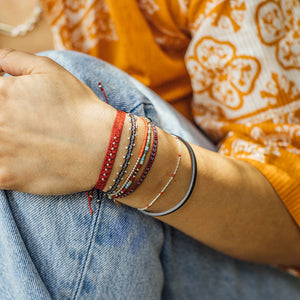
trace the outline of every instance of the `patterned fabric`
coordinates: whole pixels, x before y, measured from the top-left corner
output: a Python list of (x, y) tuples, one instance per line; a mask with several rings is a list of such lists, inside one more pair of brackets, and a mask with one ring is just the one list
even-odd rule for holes
[(170, 10), (166, 1), (157, 2), (146, 0), (67, 0), (42, 0), (47, 15), (52, 26), (55, 48), (75, 50), (98, 57), (112, 64), (125, 71), (156, 92), (164, 99), (172, 102), (183, 108), (187, 115), (189, 110), (184, 103), (191, 99), (192, 91), (189, 77), (185, 66), (184, 57), (190, 38), (187, 33), (182, 31), (182, 26), (186, 26), (186, 18), (182, 13), (181, 6), (174, 0), (174, 4), (177, 8), (176, 12)]
[(295, 0), (125, 0), (43, 0), (45, 10), (51, 22), (56, 48), (78, 50), (101, 58), (119, 67), (158, 93), (161, 97), (170, 102), (186, 116), (190, 116), (190, 100), (192, 95), (192, 112), (195, 121), (219, 147), (221, 154), (244, 160), (250, 163), (260, 170), (271, 183), (295, 221), (300, 227), (300, 3)]
[[(197, 13), (192, 15), (189, 21), (193, 38), (187, 51), (186, 62), (190, 76), (194, 93), (193, 110), (196, 122), (215, 141), (220, 143), (220, 153), (248, 161), (258, 168), (270, 181), (296, 221), (300, 226), (300, 190), (299, 186), (300, 176), (300, 93), (299, 89), (300, 61), (300, 6), (298, 0), (245, 1), (241, 0), (221, 1), (202, 1)], [(189, 4), (192, 11), (194, 6), (199, 6), (199, 1), (194, 0)]]

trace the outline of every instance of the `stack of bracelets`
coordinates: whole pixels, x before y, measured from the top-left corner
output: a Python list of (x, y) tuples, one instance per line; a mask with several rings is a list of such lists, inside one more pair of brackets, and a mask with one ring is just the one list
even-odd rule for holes
[[(133, 193), (143, 182), (148, 174), (155, 159), (158, 148), (158, 134), (156, 126), (147, 118), (142, 118), (144, 125), (144, 135), (142, 145), (136, 161), (132, 164), (131, 159), (135, 145), (135, 141), (137, 134), (137, 117), (118, 110), (114, 122), (109, 142), (103, 164), (96, 185), (92, 190), (87, 192), (90, 210), (93, 214), (90, 203), (93, 193), (95, 189), (101, 190), (107, 198), (111, 199), (118, 203), (118, 199), (123, 198)], [(161, 190), (147, 206), (137, 209), (146, 215), (155, 216), (162, 216), (170, 214), (180, 208), (189, 198), (193, 190), (196, 181), (197, 167), (195, 155), (192, 148), (188, 143), (178, 136), (174, 136), (178, 144), (178, 156), (176, 165), (168, 180)], [(186, 146), (190, 154), (192, 166), (192, 172), (191, 181), (187, 192), (181, 201), (175, 206), (167, 211), (156, 213), (147, 211), (159, 198), (163, 194), (174, 178), (180, 165), (181, 157), (181, 142)], [(123, 162), (120, 166), (113, 180), (113, 184), (106, 190), (105, 188), (111, 173), (117, 155), (125, 121), (127, 118), (130, 123), (130, 134), (128, 137), (128, 143), (125, 148), (126, 153), (123, 157)], [(103, 93), (107, 102), (107, 97), (100, 82), (99, 87)], [(132, 165), (134, 167), (128, 167)]]

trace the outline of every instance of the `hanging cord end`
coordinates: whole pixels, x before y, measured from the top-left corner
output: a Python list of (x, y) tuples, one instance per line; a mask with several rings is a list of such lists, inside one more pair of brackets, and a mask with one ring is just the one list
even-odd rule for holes
[(106, 103), (108, 104), (108, 100), (106, 94), (102, 85), (101, 82), (98, 82), (98, 86), (99, 88), (102, 92), (105, 98)]
[[(93, 215), (93, 211), (91, 207), (91, 202), (93, 198), (93, 193), (94, 195), (95, 188), (91, 189), (93, 190), (87, 191), (88, 203), (91, 215), (92, 213)], [(100, 191), (97, 188), (97, 203), (100, 203), (101, 201)]]
[[(93, 215), (93, 211), (91, 206), (91, 202), (93, 198), (94, 190), (95, 192), (95, 187), (91, 189), (92, 190), (87, 191), (88, 203), (91, 215), (92, 213)], [(106, 103), (108, 104), (108, 100), (106, 94), (102, 85), (101, 82), (98, 82), (98, 86), (99, 88), (102, 92), (105, 98)], [(97, 188), (98, 195), (97, 193), (98, 197), (97, 202), (99, 203), (101, 201), (99, 191)]]
[(100, 203), (101, 201), (100, 191), (101, 190), (97, 189), (97, 203)]
[(91, 202), (93, 198), (94, 187), (92, 190), (88, 191), (87, 190), (88, 203), (91, 215), (92, 213), (93, 215), (93, 211), (91, 207)]

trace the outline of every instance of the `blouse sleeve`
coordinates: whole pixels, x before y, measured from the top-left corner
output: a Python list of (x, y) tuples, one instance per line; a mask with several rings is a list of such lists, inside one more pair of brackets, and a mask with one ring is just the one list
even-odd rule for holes
[(195, 121), (219, 146), (219, 152), (224, 155), (247, 161), (261, 171), (272, 185), (296, 223), (300, 226), (300, 33), (300, 2), (296, 0), (218, 0), (191, 0), (187, 3), (188, 7), (187, 19), (192, 39), (186, 53), (185, 60), (194, 93), (192, 108)]

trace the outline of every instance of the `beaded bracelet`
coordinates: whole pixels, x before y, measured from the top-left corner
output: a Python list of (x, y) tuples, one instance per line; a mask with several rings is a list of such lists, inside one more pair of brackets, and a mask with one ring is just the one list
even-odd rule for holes
[(144, 151), (141, 158), (137, 160), (137, 163), (136, 163), (132, 173), (130, 175), (132, 176), (129, 176), (127, 182), (123, 185), (123, 189), (120, 189), (120, 192), (115, 194), (114, 196), (123, 194), (124, 193), (129, 189), (133, 182), (136, 176), (140, 170), (145, 161), (146, 156), (150, 148), (151, 136), (151, 123), (148, 123), (148, 132), (146, 145), (144, 149)]
[(139, 187), (146, 177), (150, 170), (155, 158), (157, 152), (158, 144), (158, 136), (156, 127), (152, 122), (151, 124), (154, 135), (154, 139), (151, 151), (151, 155), (150, 156), (146, 167), (143, 173), (137, 181), (137, 183), (130, 189), (123, 194), (113, 196), (114, 199), (119, 198), (123, 198), (130, 195), (131, 194)]
[(114, 182), (113, 186), (110, 186), (108, 191), (104, 193), (108, 194), (112, 194), (119, 186), (120, 181), (123, 179), (123, 176), (129, 164), (130, 159), (132, 155), (133, 147), (135, 146), (134, 141), (135, 143), (136, 133), (136, 129), (137, 129), (135, 116), (131, 114), (130, 113), (131, 123), (131, 134), (129, 138), (128, 136), (129, 142), (129, 143), (127, 147), (127, 152), (125, 156), (123, 157), (124, 159), (124, 161), (122, 165), (120, 165), (121, 169), (118, 173), (117, 175), (118, 175), (116, 179), (113, 180)]
[(121, 111), (118, 110), (116, 115), (111, 134), (109, 142), (104, 160), (98, 179), (98, 180), (94, 188), (98, 189), (103, 190), (109, 177), (115, 160), (119, 145), (122, 132), (125, 120), (126, 114), (125, 112)]
[(163, 193), (169, 185), (173, 180), (176, 174), (180, 164), (181, 158), (181, 145), (177, 136), (176, 138), (178, 145), (178, 150), (179, 148), (177, 163), (175, 169), (172, 174), (170, 178), (163, 188), (155, 198), (147, 205), (143, 208), (140, 208), (137, 210), (144, 211), (151, 207), (158, 199)]
[(181, 201), (176, 205), (172, 208), (166, 211), (162, 212), (155, 213), (142, 210), (141, 211), (143, 214), (154, 217), (164, 216), (170, 214), (174, 212), (183, 206), (187, 201), (191, 195), (193, 191), (196, 182), (197, 174), (197, 163), (196, 159), (195, 154), (191, 146), (184, 140), (180, 137), (178, 135), (179, 140), (181, 140), (187, 148), (189, 152), (191, 158), (192, 168), (192, 174), (190, 184), (187, 192)]
[[(136, 175), (138, 168), (140, 168), (141, 164), (143, 164), (145, 155), (148, 151), (149, 149), (149, 145), (151, 137), (151, 129), (150, 120), (146, 119), (143, 119), (145, 126), (145, 133), (142, 147), (140, 153), (136, 162), (129, 175), (126, 179), (120, 189), (113, 194), (106, 194), (106, 195), (109, 199), (113, 199), (113, 196), (117, 195), (122, 193), (128, 189), (132, 183), (134, 178)], [(147, 129), (148, 126), (148, 131)]]
[(101, 190), (104, 188), (109, 177), (115, 160), (119, 145), (121, 136), (123, 130), (126, 114), (125, 112), (117, 110), (116, 116), (114, 122), (112, 129), (110, 138), (106, 153), (104, 160), (97, 182), (93, 188), (87, 192), (88, 203), (91, 215), (93, 211), (91, 207), (91, 201), (93, 197), (94, 190), (97, 189)]
[[(143, 119), (145, 128), (144, 132), (144, 136), (142, 145), (138, 158), (137, 162), (139, 160), (142, 155), (146, 145), (147, 137), (147, 121)], [(105, 193), (105, 196), (110, 199), (113, 199), (112, 196), (117, 194), (123, 189), (125, 185), (128, 181), (130, 177), (134, 171), (136, 167), (136, 163), (129, 174), (125, 181), (119, 190), (118, 190), (113, 194), (111, 194)]]

